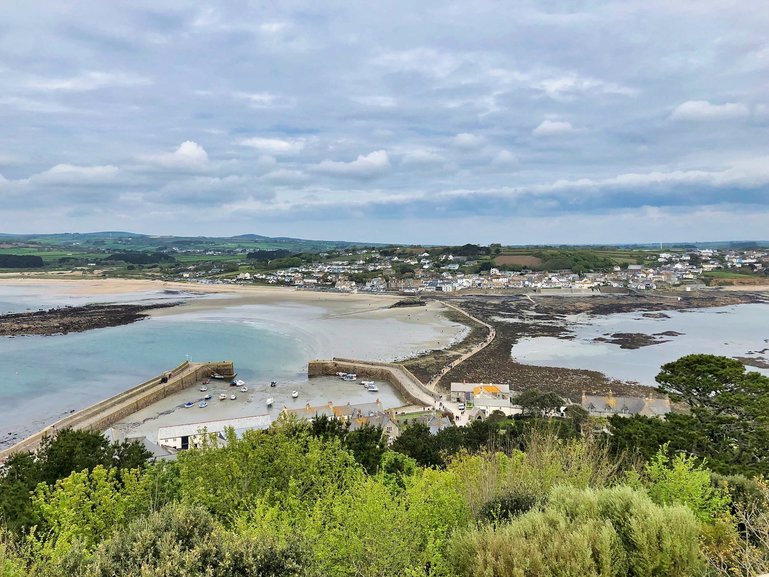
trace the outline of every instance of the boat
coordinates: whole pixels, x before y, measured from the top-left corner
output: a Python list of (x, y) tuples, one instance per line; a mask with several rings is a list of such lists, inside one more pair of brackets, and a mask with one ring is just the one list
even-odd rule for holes
[(267, 408), (272, 407), (274, 401), (272, 397), (271, 397), (266, 400), (266, 406), (269, 407)]
[(270, 387), (275, 387), (277, 386), (277, 382), (275, 381), (271, 381), (270, 383)]
[(367, 387), (370, 385), (375, 384), (374, 381), (368, 380), (363, 380), (359, 383), (362, 385)]
[(237, 376), (237, 372), (231, 375), (226, 376), (221, 374), (217, 372), (213, 372), (211, 375), (211, 378), (219, 380), (224, 380), (228, 378), (235, 379), (233, 378)]
[(244, 393), (247, 392), (248, 392), (248, 387), (245, 385), (243, 385), (240, 389), (240, 391)]
[(212, 396), (211, 394), (207, 394), (204, 396), (204, 400), (209, 400), (213, 397)]
[(203, 385), (202, 384), (199, 388), (199, 391), (203, 392), (207, 391), (207, 386)]
[(238, 381), (237, 381), (233, 379), (233, 380), (230, 381), (229, 386), (233, 387), (234, 386), (238, 386)]
[(297, 398), (299, 395), (298, 391), (294, 390), (291, 394), (292, 398)]
[(240, 379), (236, 381), (236, 384), (241, 387), (246, 385), (246, 382)]
[(235, 400), (237, 397), (234, 393), (230, 395), (230, 400)]
[(206, 385), (210, 383), (210, 380), (207, 378), (203, 380), (203, 384)]
[(347, 381), (354, 381), (357, 379), (357, 375), (354, 373), (344, 373), (341, 377), (342, 380)]
[(220, 393), (219, 398), (219, 400), (225, 400), (227, 399), (227, 395), (224, 393)]
[(207, 403), (204, 399), (203, 401), (200, 401), (198, 405), (200, 408), (204, 408), (207, 407)]
[(379, 390), (376, 384), (372, 382), (371, 384), (367, 385), (367, 390), (370, 392), (378, 392)]
[(190, 401), (187, 402), (183, 404), (185, 405), (182, 405), (186, 408), (190, 408), (194, 406), (194, 403)]

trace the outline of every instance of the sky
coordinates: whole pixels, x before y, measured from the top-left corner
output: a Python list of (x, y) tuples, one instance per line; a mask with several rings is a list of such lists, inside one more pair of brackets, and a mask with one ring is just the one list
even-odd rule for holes
[(769, 4), (764, 0), (518, 0), (345, 2), (265, 1), (203, 1), (3, 0), (0, 4), (0, 233), (31, 233), (117, 230), (151, 234), (226, 236), (248, 233), (306, 238), (401, 243), (585, 244), (769, 239)]

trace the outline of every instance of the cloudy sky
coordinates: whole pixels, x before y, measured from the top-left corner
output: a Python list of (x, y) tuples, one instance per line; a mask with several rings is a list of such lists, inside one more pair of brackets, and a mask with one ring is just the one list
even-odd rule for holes
[(0, 3), (0, 233), (122, 230), (155, 234), (213, 235), (256, 234), (385, 242), (620, 243), (769, 238), (769, 4), (764, 0), (577, 0), (421, 2), (198, 1), (5, 0)]

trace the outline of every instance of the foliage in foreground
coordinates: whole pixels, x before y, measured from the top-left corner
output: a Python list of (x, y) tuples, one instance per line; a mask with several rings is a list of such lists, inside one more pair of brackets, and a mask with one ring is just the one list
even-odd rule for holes
[[(280, 422), (267, 431), (249, 431), (240, 438), (231, 433), (224, 446), (185, 451), (175, 463), (144, 464), (145, 456), (92, 437), (62, 433), (49, 441), (38, 456), (20, 456), (3, 474), (3, 487), (16, 490), (0, 497), (5, 506), (5, 529), (0, 528), (0, 577), (89, 577), (141, 575), (184, 576), (294, 575), (344, 577), (431, 576), (660, 576), (746, 577), (769, 571), (769, 489), (762, 478), (736, 475), (745, 463), (760, 464), (762, 455), (734, 449), (718, 463), (723, 475), (713, 475), (701, 454), (690, 455), (671, 444), (651, 450), (641, 464), (620, 458), (602, 437), (576, 437), (576, 430), (506, 429), (485, 423), (427, 438), (423, 428), (407, 429), (401, 441), (388, 450), (375, 429), (352, 433), (335, 420), (320, 420), (314, 423)], [(682, 395), (689, 390), (700, 395), (698, 436), (734, 420), (734, 414), (760, 414), (762, 382), (718, 361), (697, 373), (689, 364), (666, 368)], [(732, 442), (761, 441), (765, 416), (731, 435)]]

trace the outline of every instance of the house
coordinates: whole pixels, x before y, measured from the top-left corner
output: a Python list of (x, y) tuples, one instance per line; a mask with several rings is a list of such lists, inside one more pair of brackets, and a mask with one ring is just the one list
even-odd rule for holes
[(626, 416), (639, 415), (653, 417), (662, 417), (671, 411), (670, 400), (666, 397), (653, 397), (649, 395), (645, 397), (635, 396), (616, 396), (611, 393), (604, 395), (589, 395), (582, 392), (581, 406), (592, 416), (611, 416), (615, 415)]
[(229, 428), (234, 429), (236, 435), (241, 436), (245, 430), (261, 430), (268, 429), (271, 423), (271, 419), (269, 415), (254, 416), (201, 422), (158, 428), (158, 444), (164, 447), (168, 447), (179, 450), (183, 450), (202, 446), (204, 439), (212, 437), (221, 441), (225, 440), (225, 430)]

